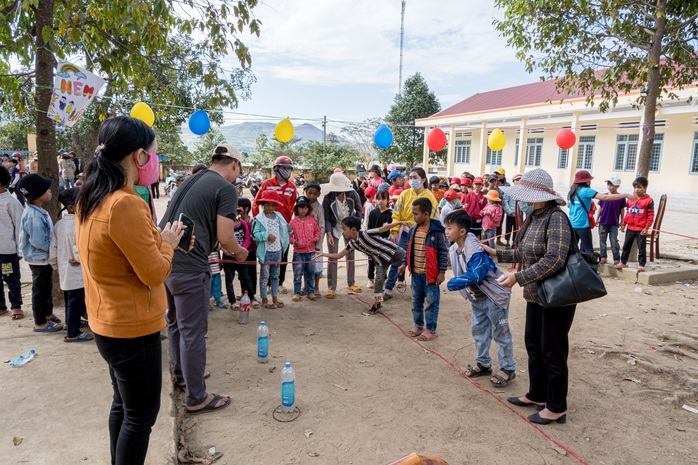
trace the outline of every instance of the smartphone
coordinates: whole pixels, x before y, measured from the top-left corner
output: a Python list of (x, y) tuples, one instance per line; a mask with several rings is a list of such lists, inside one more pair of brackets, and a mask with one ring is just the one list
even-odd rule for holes
[(178, 249), (186, 253), (189, 253), (191, 239), (193, 235), (195, 225), (193, 221), (183, 213), (180, 213), (178, 221), (182, 223), (186, 228), (183, 235), (180, 240), (177, 246)]

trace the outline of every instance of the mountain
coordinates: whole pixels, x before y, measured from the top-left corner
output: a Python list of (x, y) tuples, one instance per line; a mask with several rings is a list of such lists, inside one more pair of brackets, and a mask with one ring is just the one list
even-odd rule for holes
[[(270, 141), (274, 139), (274, 131), (277, 123), (257, 122), (247, 122), (238, 124), (218, 127), (224, 136), (225, 142), (229, 143), (243, 152), (256, 153), (255, 142), (259, 134), (266, 134)], [(317, 127), (307, 123), (305, 123), (294, 127), (294, 137), (302, 139), (304, 141), (322, 141), (323, 131)], [(198, 137), (190, 132), (186, 124), (182, 127), (182, 141), (191, 149), (193, 149)]]

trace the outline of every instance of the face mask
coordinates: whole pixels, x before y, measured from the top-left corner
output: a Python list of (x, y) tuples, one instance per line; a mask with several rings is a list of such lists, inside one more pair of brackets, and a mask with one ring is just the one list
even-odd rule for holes
[(359, 171), (358, 176), (362, 178), (365, 177), (365, 172), (360, 172)]
[(522, 212), (523, 213), (527, 215), (533, 213), (535, 205), (534, 203), (529, 203), (521, 201), (519, 201), (519, 207)]
[(291, 169), (284, 168), (280, 168), (276, 170), (277, 175), (281, 178), (286, 181), (290, 178), (292, 171)]
[(138, 166), (139, 180), (137, 184), (138, 186), (147, 187), (158, 181), (159, 176), (158, 163), (158, 158), (156, 154), (148, 153), (146, 152), (149, 158), (148, 162), (142, 166)]
[(419, 187), (423, 185), (422, 181), (419, 179), (410, 179), (409, 182), (410, 187), (414, 189), (418, 189)]

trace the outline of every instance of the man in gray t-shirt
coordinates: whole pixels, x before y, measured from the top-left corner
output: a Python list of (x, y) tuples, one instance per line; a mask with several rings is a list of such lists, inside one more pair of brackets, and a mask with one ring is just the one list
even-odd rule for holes
[(209, 169), (200, 172), (186, 180), (179, 188), (173, 197), (161, 223), (161, 227), (168, 222), (178, 221), (181, 212), (193, 221), (195, 241), (193, 248), (187, 253), (176, 249), (172, 264), (172, 272), (165, 282), (168, 297), (167, 324), (175, 376), (179, 386), (186, 389), (186, 407), (188, 411), (213, 410), (227, 406), (230, 402), (230, 397), (207, 393), (205, 383), (206, 345), (205, 338), (208, 328), (209, 301), (211, 290), (211, 276), (208, 257), (218, 242), (239, 261), (245, 261), (249, 252), (238, 244), (234, 234), (234, 222), (237, 211), (237, 192), (232, 183), (240, 174), (242, 159), (238, 150), (227, 144), (217, 146), (212, 156)]

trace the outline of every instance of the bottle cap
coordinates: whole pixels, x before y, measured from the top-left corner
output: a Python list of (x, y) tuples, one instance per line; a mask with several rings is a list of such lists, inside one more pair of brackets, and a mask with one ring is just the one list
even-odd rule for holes
[(291, 365), (291, 363), (290, 362), (286, 362), (285, 365), (286, 367), (290, 367)]
[(265, 321), (261, 321), (260, 325), (263, 325), (261, 326), (265, 325)]

